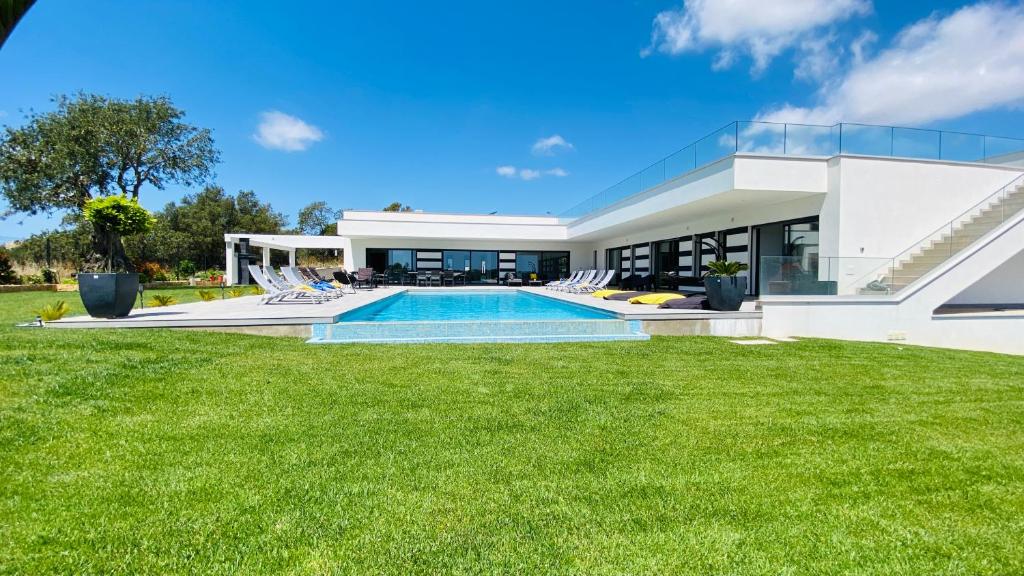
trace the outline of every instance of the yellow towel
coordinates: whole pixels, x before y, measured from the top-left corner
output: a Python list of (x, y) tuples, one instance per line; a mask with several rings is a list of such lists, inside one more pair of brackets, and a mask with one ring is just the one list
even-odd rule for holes
[(596, 291), (591, 294), (593, 297), (602, 299), (606, 296), (614, 294), (626, 292), (626, 291), (610, 289), (606, 289), (604, 290), (600, 290)]
[(296, 289), (304, 291), (313, 292), (315, 291), (315, 289), (309, 286), (304, 284), (300, 284), (295, 286)]
[(639, 296), (629, 299), (630, 304), (652, 304), (659, 305), (669, 300), (681, 299), (686, 297), (678, 294), (666, 294), (662, 293), (660, 294), (650, 294)]

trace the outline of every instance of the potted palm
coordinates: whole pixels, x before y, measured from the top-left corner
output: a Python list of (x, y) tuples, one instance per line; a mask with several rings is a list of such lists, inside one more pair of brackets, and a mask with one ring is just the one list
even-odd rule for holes
[(139, 275), (130, 270), (130, 263), (120, 255), (115, 258), (116, 247), (121, 246), (120, 238), (146, 232), (152, 227), (154, 219), (138, 202), (122, 195), (111, 195), (88, 200), (83, 207), (84, 218), (93, 225), (97, 239), (102, 239), (95, 244), (104, 260), (106, 272), (80, 272), (78, 276), (80, 296), (87, 311), (93, 317), (114, 318), (127, 316), (133, 308), (139, 285)]
[(708, 271), (704, 274), (704, 283), (708, 304), (711, 309), (721, 311), (734, 311), (739, 310), (747, 291), (747, 278), (738, 276), (739, 273), (749, 269), (748, 264), (735, 261), (728, 261), (725, 257), (725, 251), (719, 242), (706, 240), (702, 243), (715, 250), (716, 260), (707, 264)]

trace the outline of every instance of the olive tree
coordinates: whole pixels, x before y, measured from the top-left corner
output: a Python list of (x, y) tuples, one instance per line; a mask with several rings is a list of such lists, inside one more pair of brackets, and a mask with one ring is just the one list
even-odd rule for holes
[[(208, 180), (219, 157), (210, 131), (183, 122), (184, 113), (165, 97), (140, 97), (133, 100), (121, 100), (98, 95), (80, 94), (72, 97), (57, 97), (55, 111), (30, 114), (25, 124), (19, 127), (6, 127), (0, 138), (0, 193), (9, 207), (4, 215), (64, 212), (73, 216), (82, 212), (87, 202), (94, 198), (116, 194), (137, 202), (141, 191), (147, 187), (162, 189), (169, 184), (196, 185)], [(86, 271), (107, 268), (133, 270), (119, 236), (112, 238), (109, 229), (94, 227), (91, 255), (84, 264)]]

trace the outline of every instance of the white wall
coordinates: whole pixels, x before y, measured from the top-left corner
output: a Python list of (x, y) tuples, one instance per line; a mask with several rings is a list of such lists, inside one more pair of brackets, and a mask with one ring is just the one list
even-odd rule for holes
[[(762, 328), (765, 336), (799, 336), (874, 341), (897, 340), (912, 344), (1024, 354), (1024, 312), (1016, 313), (935, 315), (935, 310), (961, 294), (981, 278), (1009, 263), (1009, 270), (1017, 269), (1024, 240), (1024, 212), (1015, 216), (996, 233), (956, 255), (944, 265), (928, 273), (918, 282), (895, 296), (874, 298), (836, 297), (766, 297), (761, 298)], [(997, 296), (1012, 303), (1024, 301), (1024, 283), (1017, 281), (1005, 285)]]
[[(1024, 248), (1019, 253), (1002, 264), (950, 300), (949, 304), (1011, 304), (1024, 305)], [(1019, 335), (1024, 339), (1024, 334)]]
[(565, 240), (567, 236), (565, 224), (555, 217), (538, 217), (440, 214), (432, 213), (402, 213), (346, 211), (338, 222), (338, 234), (347, 237), (379, 237), (434, 238), (438, 239), (457, 238), (501, 239), (508, 238), (531, 240)]
[(843, 157), (833, 160), (839, 165), (831, 169), (829, 196), (838, 194), (838, 203), (833, 197), (826, 200), (822, 216), (822, 227), (831, 229), (834, 222), (838, 222), (838, 241), (834, 252), (822, 250), (823, 254), (850, 257), (892, 257), (902, 252), (993, 193), (1022, 172), (1016, 168), (921, 160), (909, 160), (886, 158)]

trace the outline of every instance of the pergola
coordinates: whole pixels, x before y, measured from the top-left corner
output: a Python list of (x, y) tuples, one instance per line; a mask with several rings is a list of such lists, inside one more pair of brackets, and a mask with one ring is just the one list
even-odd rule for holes
[(260, 248), (262, 252), (262, 264), (266, 266), (270, 265), (271, 250), (279, 250), (288, 252), (289, 266), (294, 266), (296, 262), (296, 250), (301, 248), (306, 249), (325, 249), (346, 250), (348, 242), (346, 238), (339, 236), (327, 236), (246, 234), (242, 233), (229, 233), (224, 235), (226, 247), (226, 267), (225, 282), (229, 285), (239, 283), (237, 259), (239, 245), (248, 244), (249, 250)]

